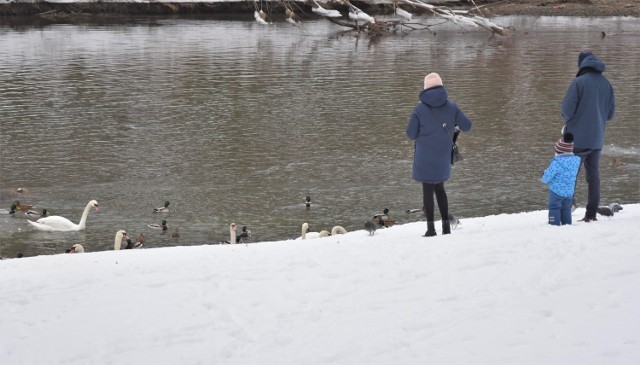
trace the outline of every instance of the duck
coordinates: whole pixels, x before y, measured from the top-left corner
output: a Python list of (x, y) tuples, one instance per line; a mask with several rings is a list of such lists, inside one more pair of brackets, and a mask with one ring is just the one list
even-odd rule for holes
[(251, 237), (251, 231), (245, 226), (243, 226), (242, 229), (241, 233), (238, 235), (237, 236), (238, 243), (240, 243), (244, 241), (247, 238)]
[(114, 244), (114, 250), (121, 250), (122, 245), (122, 241), (123, 239), (127, 239), (128, 240), (129, 238), (125, 230), (118, 230), (115, 235)]
[(601, 206), (597, 208), (597, 213), (603, 216), (613, 216), (613, 215), (621, 210), (623, 210), (622, 206), (618, 203), (613, 203), (608, 206)]
[(140, 233), (140, 234), (136, 240), (137, 241), (133, 244), (141, 246), (144, 244), (145, 240), (145, 235), (144, 237), (143, 233)]
[(171, 236), (174, 238), (179, 238), (180, 236), (179, 230), (177, 226), (172, 233)]
[(29, 210), (24, 214), (31, 218), (38, 218), (45, 217), (48, 215), (48, 211), (47, 209), (43, 209), (41, 214), (40, 212)]
[(154, 208), (153, 211), (155, 213), (167, 213), (169, 212), (169, 208), (170, 202), (169, 201), (165, 201), (163, 207)]
[(32, 208), (33, 208), (33, 206), (32, 204), (28, 204), (22, 203), (19, 201), (17, 200), (13, 203), (16, 205), (17, 209), (22, 211), (26, 211)]
[(304, 203), (307, 210), (309, 210), (311, 206), (311, 198), (310, 196), (306, 196)]
[(96, 212), (99, 212), (99, 206), (97, 200), (91, 200), (86, 205), (79, 223), (75, 224), (65, 217), (57, 216), (50, 216), (41, 218), (34, 222), (30, 220), (26, 220), (37, 229), (43, 231), (80, 231), (85, 229), (88, 215), (91, 208), (95, 208)]
[(12, 204), (10, 208), (10, 210), (4, 209), (0, 209), (0, 214), (14, 214), (16, 211), (17, 206), (14, 204)]
[(374, 215), (373, 217), (373, 221), (381, 227), (389, 227), (395, 224), (397, 222), (388, 216), (389, 210), (388, 208), (383, 208), (383, 213)]
[(615, 158), (614, 158), (612, 162), (611, 167), (616, 168), (626, 165), (627, 164), (619, 159)]
[(142, 247), (142, 243), (138, 242), (132, 242), (132, 241), (129, 237), (127, 240), (127, 244), (124, 249), (134, 249)]
[(167, 221), (166, 220), (162, 220), (161, 224), (153, 223), (148, 224), (148, 227), (154, 229), (165, 231), (169, 230), (168, 229)]
[(77, 253), (84, 253), (85, 251), (83, 245), (79, 244), (75, 244), (65, 251), (65, 253), (72, 253), (70, 254)]
[(374, 235), (377, 228), (377, 224), (373, 223), (373, 222), (368, 220), (364, 222), (364, 226), (365, 230), (369, 233), (370, 237)]

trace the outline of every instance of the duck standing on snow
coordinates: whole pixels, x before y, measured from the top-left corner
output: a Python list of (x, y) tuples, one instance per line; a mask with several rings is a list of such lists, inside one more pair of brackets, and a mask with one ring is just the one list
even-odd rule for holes
[(166, 200), (163, 207), (155, 208), (153, 210), (154, 213), (167, 213), (169, 212), (169, 208), (170, 202)]
[(75, 224), (66, 218), (59, 216), (52, 216), (41, 218), (35, 222), (28, 220), (27, 221), (38, 230), (45, 231), (77, 231), (84, 230), (86, 226), (86, 221), (91, 208), (95, 208), (96, 212), (99, 212), (99, 206), (96, 200), (92, 200), (86, 205), (79, 223)]
[(396, 221), (390, 218), (388, 214), (390, 209), (386, 208), (385, 207), (382, 214), (377, 214), (373, 216), (373, 222), (377, 223), (380, 227), (389, 227), (395, 224), (397, 222)]

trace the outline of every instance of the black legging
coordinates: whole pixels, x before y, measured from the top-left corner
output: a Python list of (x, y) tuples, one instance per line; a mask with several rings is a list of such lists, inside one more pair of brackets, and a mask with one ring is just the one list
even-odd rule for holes
[(422, 183), (423, 189), (423, 204), (426, 217), (428, 221), (434, 221), (434, 191), (442, 219), (448, 219), (448, 200), (444, 186), (444, 182), (436, 184)]

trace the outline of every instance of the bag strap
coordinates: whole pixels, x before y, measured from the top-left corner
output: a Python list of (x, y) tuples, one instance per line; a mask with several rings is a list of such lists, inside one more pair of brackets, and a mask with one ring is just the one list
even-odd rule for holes
[(447, 126), (447, 124), (442, 122), (442, 120), (438, 114), (429, 105), (425, 104), (431, 111), (442, 125), (444, 129), (449, 137), (451, 141), (452, 146), (455, 147), (456, 145), (455, 141), (457, 136), (456, 131), (453, 136), (451, 134)]

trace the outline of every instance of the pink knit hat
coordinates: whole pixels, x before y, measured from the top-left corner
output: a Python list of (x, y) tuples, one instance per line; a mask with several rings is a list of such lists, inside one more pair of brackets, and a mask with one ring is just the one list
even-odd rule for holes
[(426, 75), (424, 79), (424, 89), (426, 89), (437, 86), (443, 86), (443, 84), (439, 74), (435, 73), (431, 73), (427, 75)]
[(554, 147), (554, 149), (557, 154), (568, 153), (573, 153), (574, 143), (573, 144), (574, 139), (573, 135), (569, 132), (565, 132), (567, 133), (564, 133), (563, 138), (559, 139), (556, 143)]

